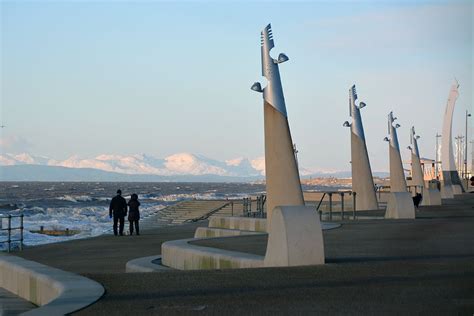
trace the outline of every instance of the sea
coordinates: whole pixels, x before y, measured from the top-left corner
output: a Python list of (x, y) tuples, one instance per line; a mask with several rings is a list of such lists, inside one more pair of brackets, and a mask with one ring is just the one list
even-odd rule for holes
[[(111, 233), (111, 222), (108, 209), (110, 201), (118, 189), (122, 190), (124, 198), (130, 199), (130, 195), (134, 193), (138, 194), (141, 204), (140, 211), (142, 219), (155, 215), (156, 211), (181, 201), (196, 199), (241, 199), (248, 196), (265, 193), (265, 185), (261, 183), (186, 183), (166, 182), (162, 183), (112, 182), (0, 182), (0, 208), (1, 226), (3, 230), (7, 227), (8, 215), (24, 214), (24, 245), (31, 246), (56, 242), (73, 239), (92, 237)], [(44, 230), (62, 230), (79, 231), (79, 233), (69, 236), (51, 236), (37, 232), (42, 226)], [(0, 231), (0, 250), (6, 249), (7, 230)], [(12, 217), (12, 227), (20, 227), (19, 218)], [(304, 186), (304, 190), (318, 190), (324, 188), (316, 186)], [(12, 231), (12, 239), (19, 238), (19, 231)]]

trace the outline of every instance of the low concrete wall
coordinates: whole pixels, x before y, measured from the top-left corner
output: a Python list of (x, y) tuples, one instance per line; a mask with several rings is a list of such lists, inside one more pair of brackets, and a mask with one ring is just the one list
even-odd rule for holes
[(264, 234), (264, 232), (246, 231), (234, 229), (212, 228), (214, 227), (198, 227), (195, 232), (194, 238), (208, 238), (221, 237), (236, 236), (247, 235)]
[(170, 271), (171, 269), (160, 264), (161, 260), (161, 255), (156, 255), (154, 256), (143, 257), (131, 260), (126, 263), (126, 272), (129, 273), (155, 272), (163, 272)]
[(211, 216), (209, 220), (209, 227), (214, 228), (232, 229), (239, 230), (259, 232), (266, 232), (267, 226), (267, 220), (260, 218), (238, 217), (215, 216)]
[(198, 270), (221, 269), (250, 268), (255, 268), (263, 266), (264, 257), (250, 254), (200, 246), (189, 244), (189, 242), (197, 239), (184, 239), (182, 240), (169, 241), (162, 244), (162, 264), (168, 267), (181, 270)]
[(75, 274), (50, 267), (33, 261), (29, 261), (22, 258), (5, 254), (0, 254), (0, 287), (4, 288), (9, 291), (41, 307), (27, 312), (22, 315), (65, 315), (81, 309), (97, 301), (104, 294), (104, 289), (99, 283)]

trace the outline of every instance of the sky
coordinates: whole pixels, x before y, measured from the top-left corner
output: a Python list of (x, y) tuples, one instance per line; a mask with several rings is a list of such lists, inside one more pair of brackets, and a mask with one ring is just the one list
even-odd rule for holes
[(181, 152), (197, 153), (219, 160), (241, 157), (256, 158), (264, 155), (262, 95), (249, 90), (253, 82), (262, 81), (260, 59), (260, 32), (268, 23), (272, 24), (275, 43), (272, 56), (284, 51), (291, 59), (280, 68), (292, 138), (298, 147), (300, 165), (315, 170), (350, 170), (350, 133), (341, 123), (349, 119), (348, 89), (356, 83), (359, 99), (367, 104), (362, 113), (369, 155), (373, 171), (388, 171), (388, 144), (382, 140), (387, 134), (387, 114), (393, 110), (400, 126), (399, 140), (404, 160), (408, 160), (409, 130), (413, 124), (420, 137), (419, 144), (422, 157), (435, 158), (435, 133), (441, 133), (443, 115), (450, 87), (455, 78), (460, 82), (460, 94), (454, 114), (453, 135), (464, 134), (465, 110), (473, 110), (473, 28), (474, 4), (470, 1), (308, 1), (304, 2), (196, 1), (179, 2), (145, 1), (4, 1), (0, 2), (1, 16), (1, 116), (0, 152), (27, 152), (62, 160), (74, 154), (84, 158), (106, 153), (124, 155), (144, 153), (162, 157)]

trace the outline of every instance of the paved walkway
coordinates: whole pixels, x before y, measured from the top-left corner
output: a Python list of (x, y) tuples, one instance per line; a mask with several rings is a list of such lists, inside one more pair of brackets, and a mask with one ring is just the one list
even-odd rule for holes
[[(193, 313), (216, 314), (307, 314), (321, 313), (330, 314), (460, 314), (473, 315), (474, 308), (474, 194), (466, 194), (454, 200), (447, 200), (442, 207), (421, 207), (416, 220), (377, 220), (345, 221), (341, 228), (324, 232), (325, 248), (328, 264), (321, 266), (209, 271), (178, 271), (150, 274), (124, 274), (125, 263), (132, 258), (159, 254), (162, 241), (192, 237), (196, 227), (208, 222), (144, 231), (142, 236), (106, 236), (85, 240), (67, 242), (30, 248), (19, 254), (24, 258), (85, 275), (103, 284), (107, 292), (101, 300), (76, 314), (82, 315), (125, 314), (186, 314)], [(262, 254), (265, 246), (265, 237), (251, 236), (224, 243), (221, 238), (199, 243), (210, 243), (214, 246)]]
[(0, 288), (0, 315), (4, 316), (17, 315), (22, 313), (36, 308), (37, 306), (26, 300), (21, 298), (5, 289)]

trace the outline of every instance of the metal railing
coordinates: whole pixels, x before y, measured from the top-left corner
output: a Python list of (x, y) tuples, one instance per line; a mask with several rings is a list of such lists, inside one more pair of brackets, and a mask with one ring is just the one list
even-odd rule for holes
[[(376, 192), (380, 201), (381, 197), (381, 194), (384, 193), (390, 193), (390, 185), (386, 185), (382, 186), (383, 185), (379, 185), (376, 188)], [(423, 186), (415, 185), (407, 185), (406, 188), (407, 188), (407, 192), (410, 192), (411, 194), (416, 193), (422, 193), (423, 189)]]
[(199, 217), (191, 219), (189, 219), (183, 222), (195, 222), (207, 219), (214, 214), (224, 208), (230, 205), (231, 205), (232, 211), (233, 214), (233, 201), (229, 202), (228, 202), (218, 207), (203, 215)]
[[(7, 251), (10, 252), (11, 248), (12, 242), (19, 242), (19, 250), (23, 250), (24, 233), (23, 235), (24, 226), (23, 223), (24, 215), (22, 214), (18, 215), (0, 215), (0, 220), (2, 224), (1, 231), (8, 231), (7, 238), (6, 240), (0, 240), (0, 243), (7, 243)], [(20, 218), (20, 226), (16, 227), (12, 227), (12, 218)], [(12, 239), (12, 230), (20, 230), (20, 235), (19, 239)], [(7, 219), (7, 223), (8, 223), (6, 228), (3, 228), (3, 219)]]
[(345, 207), (344, 198), (345, 194), (351, 195), (352, 197), (352, 214), (354, 221), (356, 218), (356, 192), (348, 191), (325, 191), (327, 192), (323, 192), (323, 194), (319, 202), (316, 207), (316, 210), (319, 214), (321, 220), (322, 218), (322, 212), (320, 208), (325, 197), (326, 197), (327, 194), (329, 198), (329, 220), (333, 220), (333, 195), (340, 195), (341, 201), (340, 211), (341, 213), (341, 220), (345, 219), (344, 218)]
[(254, 213), (252, 210), (252, 201), (253, 203), (252, 197), (244, 198), (243, 199), (243, 215), (247, 217), (250, 217), (265, 218), (266, 216), (265, 212), (264, 207), (266, 200), (266, 195), (263, 194), (256, 197), (256, 210)]

